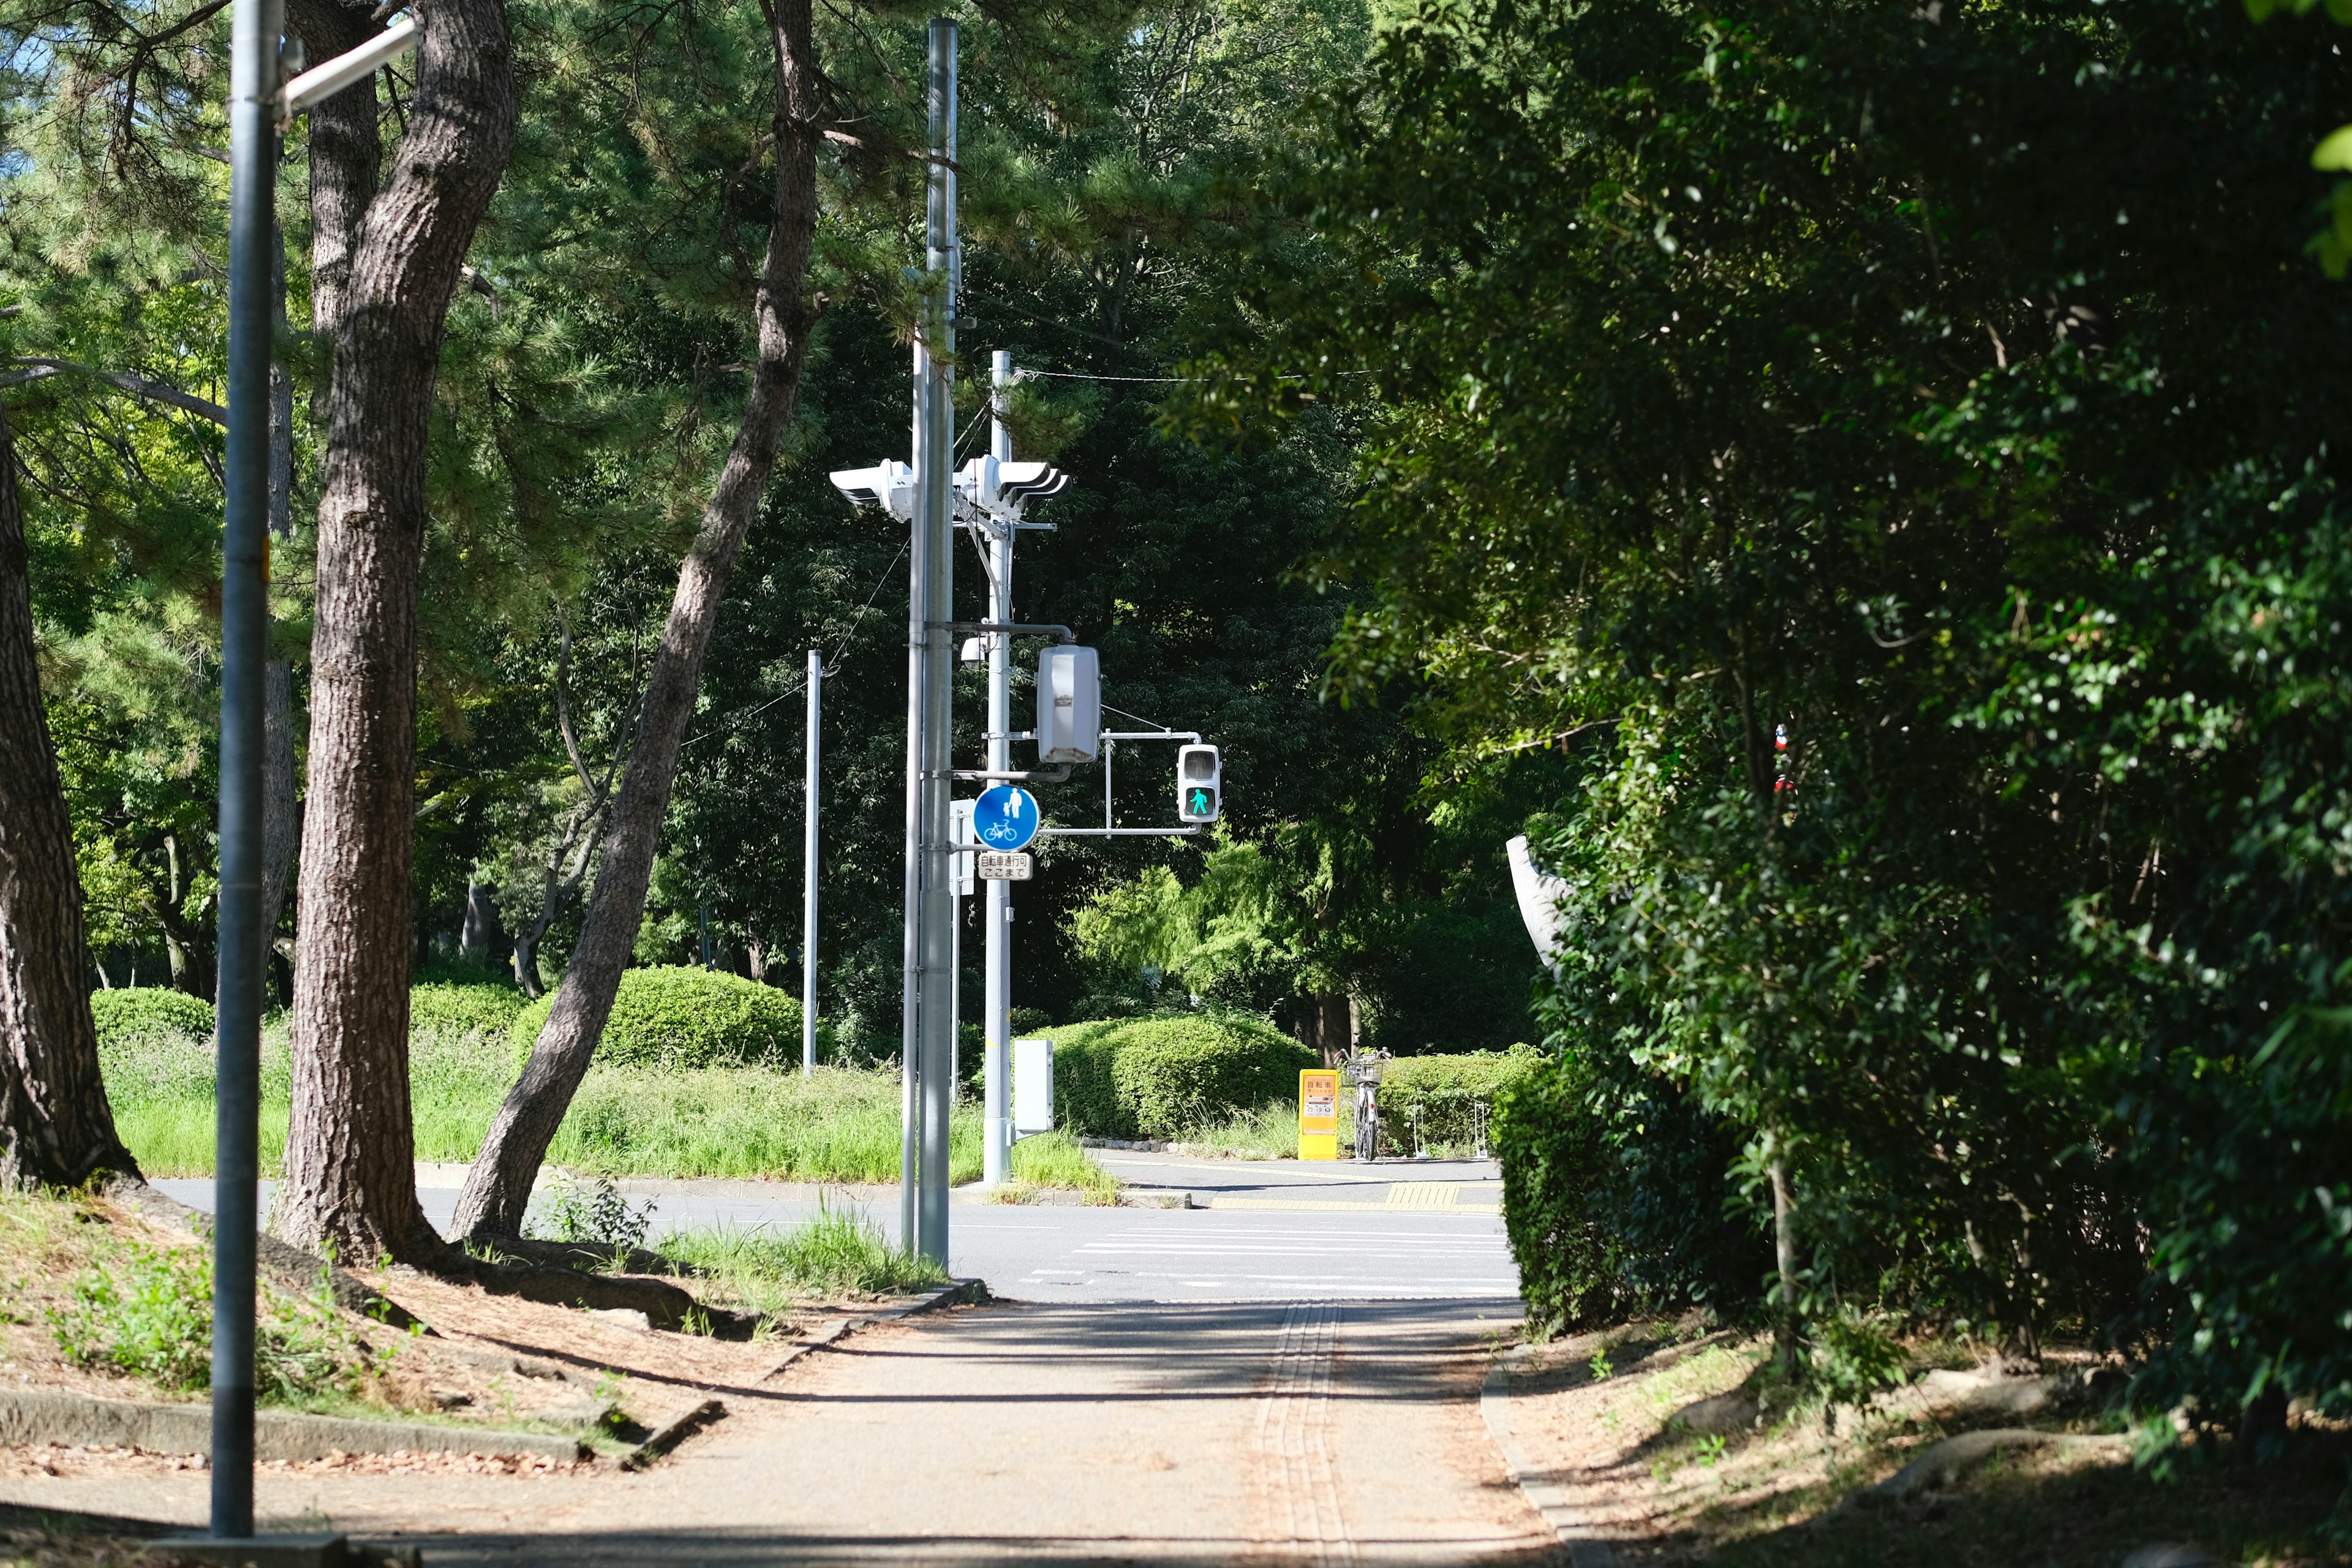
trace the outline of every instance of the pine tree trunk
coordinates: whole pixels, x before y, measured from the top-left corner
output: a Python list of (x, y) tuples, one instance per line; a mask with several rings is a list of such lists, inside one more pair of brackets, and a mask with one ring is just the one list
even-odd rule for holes
[(299, 839), (297, 766), (294, 744), (290, 667), (285, 659), (271, 659), (266, 664), (264, 680), (264, 738), (263, 856), (260, 917), (266, 942), (273, 941), (285, 901)]
[(330, 165), (312, 191), (322, 250), (335, 251), (319, 303), (335, 343), (320, 515), (307, 804), (300, 861), (291, 1122), (273, 1227), (284, 1240), (315, 1249), (331, 1243), (343, 1258), (434, 1259), (445, 1251), (415, 1200), (407, 1048), (418, 591), (425, 517), (425, 457), (434, 382), (448, 309), (467, 248), (502, 174), (515, 135), (512, 54), (500, 0), (421, 0), (417, 87), (389, 178), (352, 221), (371, 172), (341, 160), (373, 136), (354, 124), (313, 125), (314, 163), (326, 129)]
[(755, 308), (759, 356), (743, 419), (680, 575), (662, 641), (642, 702), (633, 745), (609, 824), (582, 935), (523, 1073), (496, 1116), (460, 1195), (455, 1224), (459, 1236), (519, 1235), (533, 1180), (599, 1041), (640, 924), (656, 848), (716, 615), (767, 483), (793, 408), (813, 316), (803, 292), (816, 216), (815, 169), (820, 89), (809, 0), (779, 0), (772, 8), (777, 74), (773, 217)]
[(0, 1184), (79, 1184), (100, 1172), (139, 1174), (118, 1136), (103, 1089), (88, 992), (82, 900), (68, 816), (38, 680), (29, 591), (28, 563), (12, 435), (0, 409)]

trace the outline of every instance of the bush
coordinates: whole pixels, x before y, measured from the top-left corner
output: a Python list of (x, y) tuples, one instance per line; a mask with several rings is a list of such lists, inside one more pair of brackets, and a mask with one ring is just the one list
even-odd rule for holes
[(1298, 1071), (1318, 1065), (1316, 1054), (1257, 1019), (1240, 1015), (1192, 1014), (1078, 1024), (1050, 1033), (1055, 1042), (1056, 1119), (1072, 1133), (1126, 1138), (1176, 1139), (1296, 1094)]
[(1761, 1276), (1771, 1265), (1770, 1251), (1752, 1210), (1729, 1207), (1738, 1141), (1722, 1119), (1707, 1115), (1665, 1083), (1610, 1058), (1590, 1059), (1572, 1053), (1553, 1063), (1538, 1060), (1507, 1087), (1496, 1102), (1494, 1137), (1504, 1179), (1504, 1216), (1531, 1330), (1541, 1335), (1615, 1322), (1641, 1312), (1700, 1304), (1720, 1320), (1740, 1318), (1757, 1304)]
[(1475, 1107), (1483, 1102), (1491, 1112), (1508, 1089), (1541, 1066), (1544, 1058), (1533, 1046), (1519, 1044), (1504, 1052), (1486, 1051), (1402, 1058), (1384, 1064), (1378, 1093), (1384, 1142), (1402, 1149), (1412, 1142), (1413, 1110), (1421, 1114), (1420, 1134), (1423, 1143), (1471, 1145), (1476, 1141)]
[(159, 987), (102, 989), (92, 994), (90, 1002), (100, 1047), (138, 1037), (179, 1036), (209, 1042), (215, 1029), (214, 1008), (204, 1000), (173, 989)]
[[(633, 969), (625, 973), (596, 1055), (598, 1061), (613, 1064), (667, 1068), (798, 1065), (801, 1047), (801, 1008), (797, 1000), (782, 991), (736, 975), (688, 966)], [(514, 1018), (508, 1034), (518, 1063), (526, 1058), (551, 1012), (555, 992), (523, 1008)]]
[(412, 1032), (423, 1028), (504, 1033), (528, 1004), (518, 986), (490, 981), (431, 982), (412, 986), (410, 994), (410, 1025)]

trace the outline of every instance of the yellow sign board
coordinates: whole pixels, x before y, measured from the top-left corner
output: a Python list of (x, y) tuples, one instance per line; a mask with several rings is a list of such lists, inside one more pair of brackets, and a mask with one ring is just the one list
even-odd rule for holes
[(1335, 1160), (1339, 1158), (1339, 1103), (1340, 1075), (1334, 1069), (1304, 1069), (1299, 1076), (1299, 1160)]

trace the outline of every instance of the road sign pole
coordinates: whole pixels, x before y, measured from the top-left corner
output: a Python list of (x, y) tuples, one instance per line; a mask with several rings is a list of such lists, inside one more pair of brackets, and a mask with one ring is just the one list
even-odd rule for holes
[[(984, 940), (985, 995), (983, 1026), (985, 1087), (983, 1181), (992, 1186), (1009, 1180), (1013, 1129), (1011, 1098), (1010, 1026), (1012, 883), (995, 879), (986, 883)], [(994, 632), (990, 634), (987, 767), (995, 773), (1011, 771), (1010, 713), (1011, 635)], [(1012, 580), (1014, 530), (999, 522), (992, 528), (990, 542), (992, 578), (991, 620), (1000, 625), (1013, 624)], [(992, 355), (991, 452), (1000, 464), (1012, 460), (1012, 443), (1006, 417), (1013, 374), (1010, 353), (999, 350)]]
[(812, 1076), (816, 1056), (818, 869), (819, 837), (821, 707), (824, 668), (820, 649), (809, 648), (807, 656), (806, 729), (804, 793), (804, 862), (803, 977), (803, 1066), (804, 1077)]

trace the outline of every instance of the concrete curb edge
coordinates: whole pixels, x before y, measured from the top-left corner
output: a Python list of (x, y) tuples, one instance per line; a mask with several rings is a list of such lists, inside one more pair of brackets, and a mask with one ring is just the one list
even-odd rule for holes
[(1531, 1353), (1532, 1346), (1521, 1345), (1504, 1352), (1490, 1364), (1480, 1394), (1481, 1412), (1491, 1437), (1504, 1459), (1507, 1474), (1551, 1527), (1566, 1549), (1571, 1568), (1616, 1568), (1614, 1554), (1607, 1542), (1590, 1534), (1590, 1527), (1561, 1487), (1541, 1478), (1541, 1473), (1526, 1459), (1513, 1435), (1509, 1411), (1513, 1394), (1509, 1386), (1512, 1371)]
[[(580, 1458), (583, 1448), (576, 1438), (556, 1435), (320, 1415), (264, 1409), (255, 1414), (255, 1453), (257, 1459), (299, 1461), (326, 1458), (331, 1454), (444, 1453), (546, 1458), (567, 1463)], [(173, 1454), (210, 1454), (210, 1405), (108, 1400), (37, 1390), (0, 1390), (0, 1445), (57, 1444), (78, 1447), (118, 1446)]]

